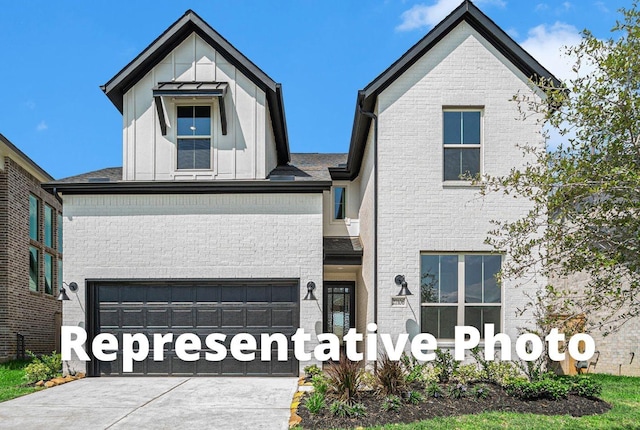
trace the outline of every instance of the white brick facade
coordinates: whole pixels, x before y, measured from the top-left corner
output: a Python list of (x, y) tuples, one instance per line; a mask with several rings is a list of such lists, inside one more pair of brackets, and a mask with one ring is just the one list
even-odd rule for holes
[[(76, 281), (80, 287), (77, 296), (64, 304), (63, 325), (85, 325), (85, 279), (153, 279), (174, 278), (191, 279), (242, 278), (300, 278), (301, 298), (305, 295), (307, 281), (314, 281), (321, 292), (322, 284), (322, 194), (244, 194), (239, 195), (152, 195), (130, 196), (66, 196), (64, 204), (65, 258), (64, 277), (67, 282)], [(321, 293), (320, 302), (300, 301), (300, 325), (308, 333), (315, 333), (316, 322), (321, 320)], [(84, 370), (82, 363), (74, 362), (73, 367)]]
[[(506, 174), (513, 167), (523, 162), (522, 151), (515, 144), (544, 144), (534, 120), (523, 122), (518, 119), (517, 104), (510, 99), (519, 91), (530, 91), (526, 78), (464, 21), (378, 96), (379, 134), (379, 164), (378, 281), (379, 301), (378, 322), (380, 333), (404, 333), (407, 320), (413, 319), (420, 323), (419, 287), (420, 283), (420, 252), (465, 252), (492, 251), (484, 242), (492, 219), (517, 219), (527, 211), (527, 203), (494, 193), (483, 200), (475, 187), (446, 186), (443, 182), (443, 107), (477, 107), (483, 110), (482, 172), (492, 175)], [(527, 302), (524, 289), (515, 289), (508, 282), (504, 287), (503, 330), (514, 338), (518, 327), (526, 325), (526, 319), (515, 317), (515, 310)], [(410, 307), (393, 309), (390, 305), (391, 296), (397, 294), (399, 287), (392, 282), (397, 274), (404, 274), (414, 295), (410, 299)]]

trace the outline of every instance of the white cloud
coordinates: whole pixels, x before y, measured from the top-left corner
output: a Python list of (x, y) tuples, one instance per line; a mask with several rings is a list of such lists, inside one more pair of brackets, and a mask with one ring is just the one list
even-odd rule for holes
[(604, 2), (600, 1), (596, 1), (594, 4), (601, 12), (605, 13), (609, 13), (609, 9), (606, 6)]
[(44, 120), (43, 120), (37, 125), (36, 130), (39, 131), (43, 131), (48, 129), (48, 126)]
[(26, 108), (30, 110), (34, 110), (36, 107), (36, 103), (31, 100), (28, 100), (23, 103), (23, 104)]
[[(457, 7), (461, 4), (461, 0), (438, 0), (433, 4), (429, 5), (425, 4), (418, 4), (414, 6), (402, 13), (401, 18), (402, 22), (396, 27), (396, 31), (408, 31), (421, 28), (430, 28), (436, 25)], [(477, 5), (493, 5), (503, 7), (507, 4), (505, 0), (476, 0)]]
[(543, 3), (540, 3), (536, 5), (535, 10), (537, 12), (543, 12), (549, 9), (549, 7), (547, 4)]
[(574, 26), (561, 22), (557, 22), (551, 26), (540, 25), (529, 30), (527, 39), (522, 42), (521, 46), (557, 77), (562, 80), (575, 77), (575, 73), (571, 70), (575, 60), (565, 55), (565, 47), (578, 45), (582, 39), (580, 33)]

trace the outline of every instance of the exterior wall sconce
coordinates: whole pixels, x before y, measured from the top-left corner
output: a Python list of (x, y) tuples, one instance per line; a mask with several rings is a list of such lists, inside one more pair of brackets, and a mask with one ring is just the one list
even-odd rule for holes
[(395, 284), (401, 287), (400, 292), (395, 296), (391, 296), (391, 307), (407, 307), (407, 296), (413, 295), (408, 288), (404, 275), (397, 275), (394, 279)]
[[(65, 288), (63, 287), (62, 287), (59, 294), (57, 298), (58, 301), (69, 301), (70, 299), (66, 292)], [(73, 282), (69, 284), (63, 282), (63, 284), (68, 286), (70, 290), (70, 291), (75, 292), (79, 289), (77, 283)]]
[(313, 292), (315, 290), (316, 286), (314, 282), (310, 280), (307, 284), (307, 293), (303, 300), (307, 301), (308, 300), (317, 300)]
[(394, 280), (396, 284), (397, 285), (401, 287), (400, 291), (397, 296), (403, 297), (412, 295), (412, 294), (408, 288), (404, 275), (397, 275)]

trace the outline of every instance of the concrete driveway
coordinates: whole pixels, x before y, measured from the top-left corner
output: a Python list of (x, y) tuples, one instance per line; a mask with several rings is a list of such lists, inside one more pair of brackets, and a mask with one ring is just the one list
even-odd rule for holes
[(213, 378), (147, 377), (143, 378), (122, 377), (118, 378), (87, 378), (51, 388), (0, 404), (0, 428), (5, 429), (28, 429), (43, 428), (50, 429), (169, 429), (182, 428), (205, 429), (287, 429), (288, 425), (290, 403), (297, 386), (296, 378)]

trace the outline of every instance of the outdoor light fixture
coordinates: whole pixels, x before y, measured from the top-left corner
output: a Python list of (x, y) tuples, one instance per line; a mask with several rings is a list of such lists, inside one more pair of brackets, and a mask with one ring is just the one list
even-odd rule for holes
[[(60, 287), (60, 292), (57, 298), (58, 301), (69, 301), (70, 299), (68, 296), (64, 287)], [(69, 287), (70, 291), (75, 292), (79, 289), (77, 283), (73, 282), (69, 284), (63, 282), (63, 285), (67, 285)]]
[(396, 285), (401, 286), (400, 293), (399, 291), (398, 296), (402, 297), (403, 296), (408, 296), (412, 295), (408, 288), (407, 283), (404, 276), (402, 275), (397, 275), (394, 280)]
[(307, 293), (303, 300), (317, 300), (313, 292), (315, 290), (316, 286), (314, 282), (313, 281), (309, 281), (307, 284)]

